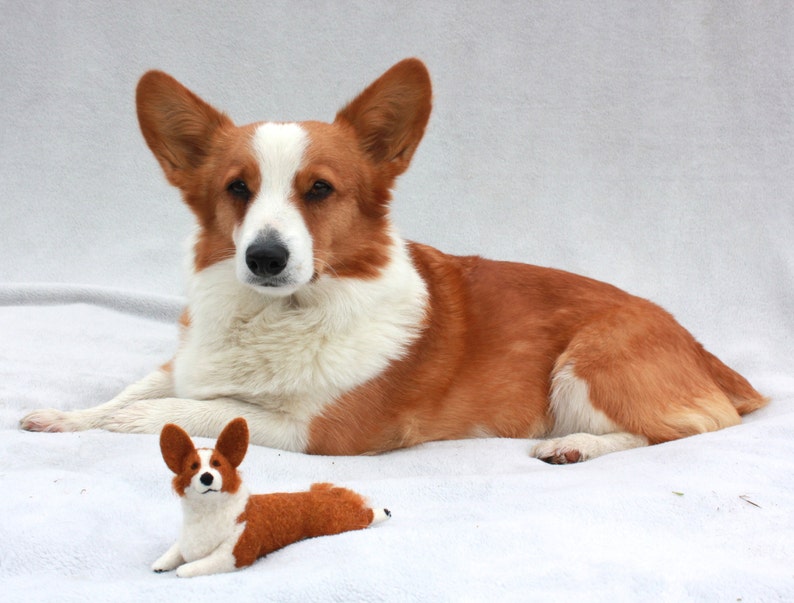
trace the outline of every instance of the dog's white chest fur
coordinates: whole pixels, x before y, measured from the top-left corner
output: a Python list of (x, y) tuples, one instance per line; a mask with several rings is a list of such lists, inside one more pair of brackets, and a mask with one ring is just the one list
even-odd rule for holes
[(237, 521), (245, 509), (249, 496), (247, 491), (242, 486), (236, 493), (230, 494), (223, 492), (204, 494), (193, 493), (183, 498), (183, 525), (178, 544), (180, 552), (186, 563), (207, 557), (221, 547), (229, 548), (230, 555), (234, 546), (245, 528), (245, 524)]
[(288, 297), (268, 297), (237, 281), (232, 260), (218, 263), (194, 275), (189, 294), (190, 326), (175, 360), (173, 376), (178, 397), (200, 399), (232, 398), (259, 405), (269, 410), (287, 413), (300, 420), (308, 420), (334, 398), (372, 378), (384, 370), (390, 361), (400, 357), (417, 335), (423, 321), (427, 296), (425, 285), (411, 263), (403, 242), (396, 242), (390, 263), (378, 278), (366, 280), (323, 277)]

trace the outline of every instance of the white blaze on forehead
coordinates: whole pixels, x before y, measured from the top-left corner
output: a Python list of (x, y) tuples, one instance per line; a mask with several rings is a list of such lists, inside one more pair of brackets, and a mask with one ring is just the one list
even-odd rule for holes
[(252, 148), (260, 168), (261, 186), (247, 212), (242, 224), (235, 229), (234, 240), (237, 251), (237, 266), (238, 274), (244, 283), (247, 276), (244, 257), (245, 251), (251, 244), (267, 235), (276, 236), (288, 248), (290, 259), (284, 275), (300, 280), (310, 277), (313, 270), (313, 247), (311, 237), (293, 197), (295, 177), (303, 162), (305, 151), (309, 141), (307, 132), (297, 123), (265, 123), (257, 126), (252, 138)]
[(307, 132), (298, 123), (264, 123), (256, 128), (253, 138), (253, 146), (263, 172), (263, 190), (268, 189), (278, 191), (287, 192), (291, 186), (293, 179), (301, 164), (308, 141)]
[(212, 453), (212, 450), (203, 448), (196, 450), (201, 462), (201, 467), (200, 471), (206, 470), (206, 469), (210, 468), (210, 461)]
[(265, 123), (256, 128), (252, 141), (252, 147), (260, 167), (261, 187), (247, 214), (241, 227), (237, 243), (250, 244), (261, 231), (269, 227), (280, 230), (293, 226), (296, 220), (302, 222), (298, 210), (290, 200), (295, 177), (301, 165), (308, 140), (306, 132), (297, 124), (291, 123), (285, 124)]

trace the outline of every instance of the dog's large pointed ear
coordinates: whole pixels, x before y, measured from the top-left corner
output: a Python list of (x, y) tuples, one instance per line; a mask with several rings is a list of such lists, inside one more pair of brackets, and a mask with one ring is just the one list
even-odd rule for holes
[(225, 457), (233, 467), (238, 467), (243, 460), (246, 454), (249, 441), (249, 433), (247, 423), (244, 418), (236, 418), (229, 423), (222, 431), (215, 445), (215, 449)]
[(363, 148), (375, 162), (386, 167), (391, 176), (395, 177), (406, 170), (415, 151), (423, 136), (431, 111), (432, 88), (428, 71), (420, 60), (413, 58), (399, 62), (382, 75), (337, 114), (336, 122), (346, 122), (352, 125)]
[(136, 89), (136, 102), (138, 119), (144, 138), (163, 169), (169, 181), (175, 186), (182, 188), (190, 172), (201, 165), (208, 153), (208, 146), (215, 132), (220, 128), (234, 125), (228, 117), (205, 102), (168, 74), (158, 71), (149, 71), (142, 76)]
[(185, 458), (195, 451), (195, 446), (187, 433), (181, 428), (175, 424), (169, 423), (164, 426), (160, 435), (160, 446), (163, 458), (166, 464), (173, 473), (178, 474), (183, 471)]

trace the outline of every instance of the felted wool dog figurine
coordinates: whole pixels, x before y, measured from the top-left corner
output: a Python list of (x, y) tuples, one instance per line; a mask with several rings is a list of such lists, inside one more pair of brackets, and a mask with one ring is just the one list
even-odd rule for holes
[(236, 418), (222, 430), (214, 449), (202, 448), (196, 449), (188, 434), (175, 424), (166, 424), (161, 433), (160, 446), (165, 463), (175, 474), (172, 487), (181, 498), (184, 512), (182, 531), (176, 543), (152, 565), (157, 573), (176, 569), (177, 576), (186, 577), (233, 571), (248, 566), (269, 553), (303, 539), (361, 529), (391, 517), (388, 509), (371, 509), (360, 494), (326, 483), (313, 484), (307, 492), (251, 495), (243, 484), (237, 468), (245, 456), (249, 440), (248, 426), (244, 419)]

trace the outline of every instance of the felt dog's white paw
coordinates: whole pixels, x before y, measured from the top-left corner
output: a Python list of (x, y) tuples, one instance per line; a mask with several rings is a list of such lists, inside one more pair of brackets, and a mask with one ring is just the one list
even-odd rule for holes
[(215, 554), (208, 557), (196, 560), (179, 566), (176, 571), (176, 575), (181, 578), (187, 578), (235, 571), (240, 568), (236, 567), (234, 557), (230, 555), (221, 555)]
[(176, 569), (176, 575), (181, 578), (187, 578), (194, 577), (201, 574), (206, 572), (201, 572), (197, 571), (197, 568), (190, 563), (187, 563), (182, 565)]
[(176, 567), (171, 567), (167, 565), (163, 564), (158, 559), (151, 567), (152, 571), (157, 573), (161, 573), (171, 571)]
[(181, 554), (178, 541), (170, 547), (167, 551), (152, 564), (152, 571), (159, 573), (174, 570), (186, 561)]

